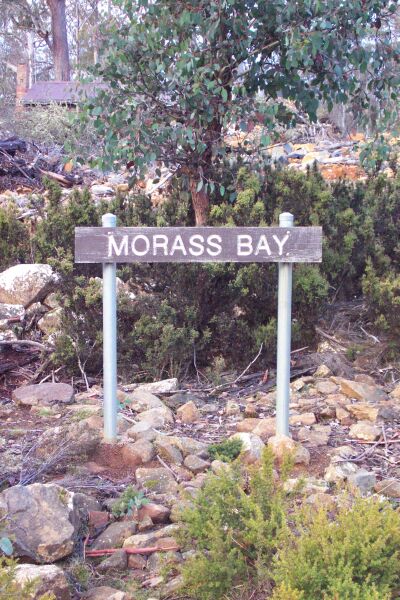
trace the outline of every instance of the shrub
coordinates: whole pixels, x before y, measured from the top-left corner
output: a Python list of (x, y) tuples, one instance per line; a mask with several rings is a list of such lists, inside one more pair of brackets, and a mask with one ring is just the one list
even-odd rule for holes
[(236, 459), (239, 455), (241, 451), (243, 445), (241, 439), (228, 439), (220, 443), (214, 444), (209, 445), (208, 450), (209, 457), (213, 460), (220, 460), (226, 462), (231, 462)]
[[(37, 581), (35, 580), (30, 581), (21, 586), (16, 583), (15, 578), (16, 567), (18, 566), (17, 562), (13, 559), (0, 557), (0, 600), (27, 600), (34, 597), (37, 586)], [(55, 596), (49, 592), (39, 597), (38, 600), (55, 600)]]
[(117, 517), (121, 517), (127, 515), (132, 515), (136, 510), (145, 505), (149, 503), (149, 500), (145, 498), (144, 493), (135, 489), (134, 487), (130, 485), (124, 491), (121, 495), (119, 499), (113, 504), (112, 511), (113, 515)]
[(183, 567), (184, 588), (195, 600), (217, 600), (224, 597), (237, 585), (246, 583), (250, 577), (257, 581), (257, 574), (263, 574), (264, 568), (270, 564), (281, 534), (285, 527), (285, 509), (287, 502), (281, 483), (274, 481), (272, 455), (269, 450), (265, 450), (261, 467), (251, 469), (248, 482), (237, 464), (208, 478), (207, 482), (193, 502), (193, 507), (183, 512), (182, 540), (195, 550), (194, 556), (187, 561)]
[(18, 214), (15, 205), (10, 204), (0, 208), (0, 271), (21, 262), (25, 262), (29, 256), (29, 235), (28, 230), (24, 224), (17, 218)]
[[(400, 514), (389, 505), (373, 499), (366, 500), (357, 499), (352, 507), (342, 506), (333, 522), (325, 510), (321, 510), (317, 513), (302, 513), (295, 529), (287, 532), (287, 537), (277, 555), (274, 574), (275, 580), (281, 587), (284, 583), (293, 592), (303, 593), (305, 599), (348, 600), (389, 600), (391, 593), (400, 584)], [(282, 598), (277, 590), (275, 598)]]

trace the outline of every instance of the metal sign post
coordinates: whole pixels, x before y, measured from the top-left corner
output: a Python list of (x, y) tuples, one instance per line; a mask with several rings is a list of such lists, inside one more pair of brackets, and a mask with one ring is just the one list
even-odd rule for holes
[[(117, 329), (117, 317), (116, 262), (103, 263), (103, 362), (104, 426), (104, 440), (110, 442), (115, 442), (117, 438)], [(116, 216), (112, 214), (105, 214), (102, 218), (102, 225), (106, 228), (116, 228)]]
[[(277, 340), (277, 382), (276, 393), (277, 397), (276, 402), (276, 432), (279, 434), (289, 435), (289, 414), (290, 392), (290, 368), (291, 346), (291, 315), (292, 293), (292, 263), (279, 263), (278, 268), (278, 307)], [(293, 227), (293, 215), (290, 213), (281, 213), (279, 219), (280, 227), (287, 228)]]
[(75, 259), (77, 263), (103, 263), (103, 290), (104, 436), (107, 441), (114, 442), (117, 436), (117, 387), (116, 264), (140, 262), (187, 263), (229, 262), (246, 263), (260, 263), (279, 262), (277, 363), (277, 433), (289, 435), (290, 354), (291, 330), (292, 265), (297, 262), (313, 263), (322, 261), (322, 227), (293, 227), (293, 214), (281, 213), (278, 227), (116, 227), (116, 217), (110, 213), (102, 217), (102, 227), (95, 228), (81, 227), (75, 229)]

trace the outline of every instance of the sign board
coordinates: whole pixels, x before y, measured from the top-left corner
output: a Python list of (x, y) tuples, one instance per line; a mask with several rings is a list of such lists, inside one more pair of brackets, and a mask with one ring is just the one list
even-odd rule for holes
[(322, 258), (322, 227), (294, 227), (290, 228), (276, 227), (133, 227), (109, 228), (103, 227), (91, 228), (83, 227), (75, 229), (75, 262), (80, 263), (121, 263), (144, 262), (148, 263), (231, 262), (245, 263), (254, 262), (283, 262), (287, 263), (302, 262), (320, 262)]
[(144, 227), (116, 227), (116, 216), (111, 214), (103, 215), (102, 219), (103, 227), (80, 227), (75, 229), (75, 262), (80, 263), (103, 263), (103, 344), (104, 436), (107, 441), (115, 442), (117, 437), (117, 312), (116, 263), (133, 263), (137, 262), (156, 263), (205, 263), (212, 262), (261, 263), (278, 262), (277, 391), (276, 427), (277, 433), (289, 435), (291, 312), (292, 286), (292, 264), (299, 262), (309, 263), (322, 261), (322, 229), (318, 227), (293, 227), (293, 214), (283, 212), (279, 218), (279, 227), (164, 227), (160, 228)]

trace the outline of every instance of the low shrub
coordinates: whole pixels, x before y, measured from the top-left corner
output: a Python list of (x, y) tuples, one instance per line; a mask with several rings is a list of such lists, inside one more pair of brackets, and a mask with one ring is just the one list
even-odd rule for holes
[(0, 272), (17, 263), (24, 262), (29, 256), (29, 233), (28, 229), (18, 218), (18, 214), (15, 206), (11, 203), (4, 207), (0, 207)]
[[(276, 557), (274, 573), (274, 578), (279, 586), (287, 586), (291, 593), (303, 594), (304, 599), (349, 600), (390, 600), (392, 593), (400, 584), (400, 514), (389, 505), (374, 499), (357, 499), (352, 507), (343, 506), (333, 521), (326, 511), (301, 513), (294, 529), (287, 530), (287, 536)], [(278, 586), (273, 600), (283, 597)]]
[(117, 517), (121, 517), (126, 515), (130, 516), (137, 510), (150, 502), (145, 497), (144, 493), (135, 489), (134, 487), (130, 485), (124, 491), (118, 499), (113, 505), (112, 510), (113, 515)]
[(243, 443), (240, 439), (229, 439), (222, 442), (216, 444), (212, 444), (208, 446), (208, 454), (212, 460), (220, 460), (224, 462), (231, 462), (237, 458), (241, 452)]
[[(15, 578), (16, 568), (19, 564), (13, 559), (0, 557), (0, 600), (27, 600), (34, 597), (36, 598), (35, 591), (38, 586), (37, 580), (31, 580), (22, 585), (16, 583)], [(54, 594), (48, 592), (38, 597), (38, 600), (55, 600)]]

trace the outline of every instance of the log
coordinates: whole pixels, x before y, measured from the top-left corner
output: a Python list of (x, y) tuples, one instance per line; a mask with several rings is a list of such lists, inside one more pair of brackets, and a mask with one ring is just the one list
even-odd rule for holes
[(14, 156), (17, 151), (23, 153), (27, 152), (27, 145), (25, 141), (20, 139), (16, 137), (12, 137), (5, 140), (0, 140), (0, 150), (12, 156)]
[(74, 184), (78, 183), (74, 177), (61, 175), (60, 174), (49, 171), (43, 169), (39, 169), (40, 173), (45, 176), (56, 181), (65, 187), (71, 188)]

